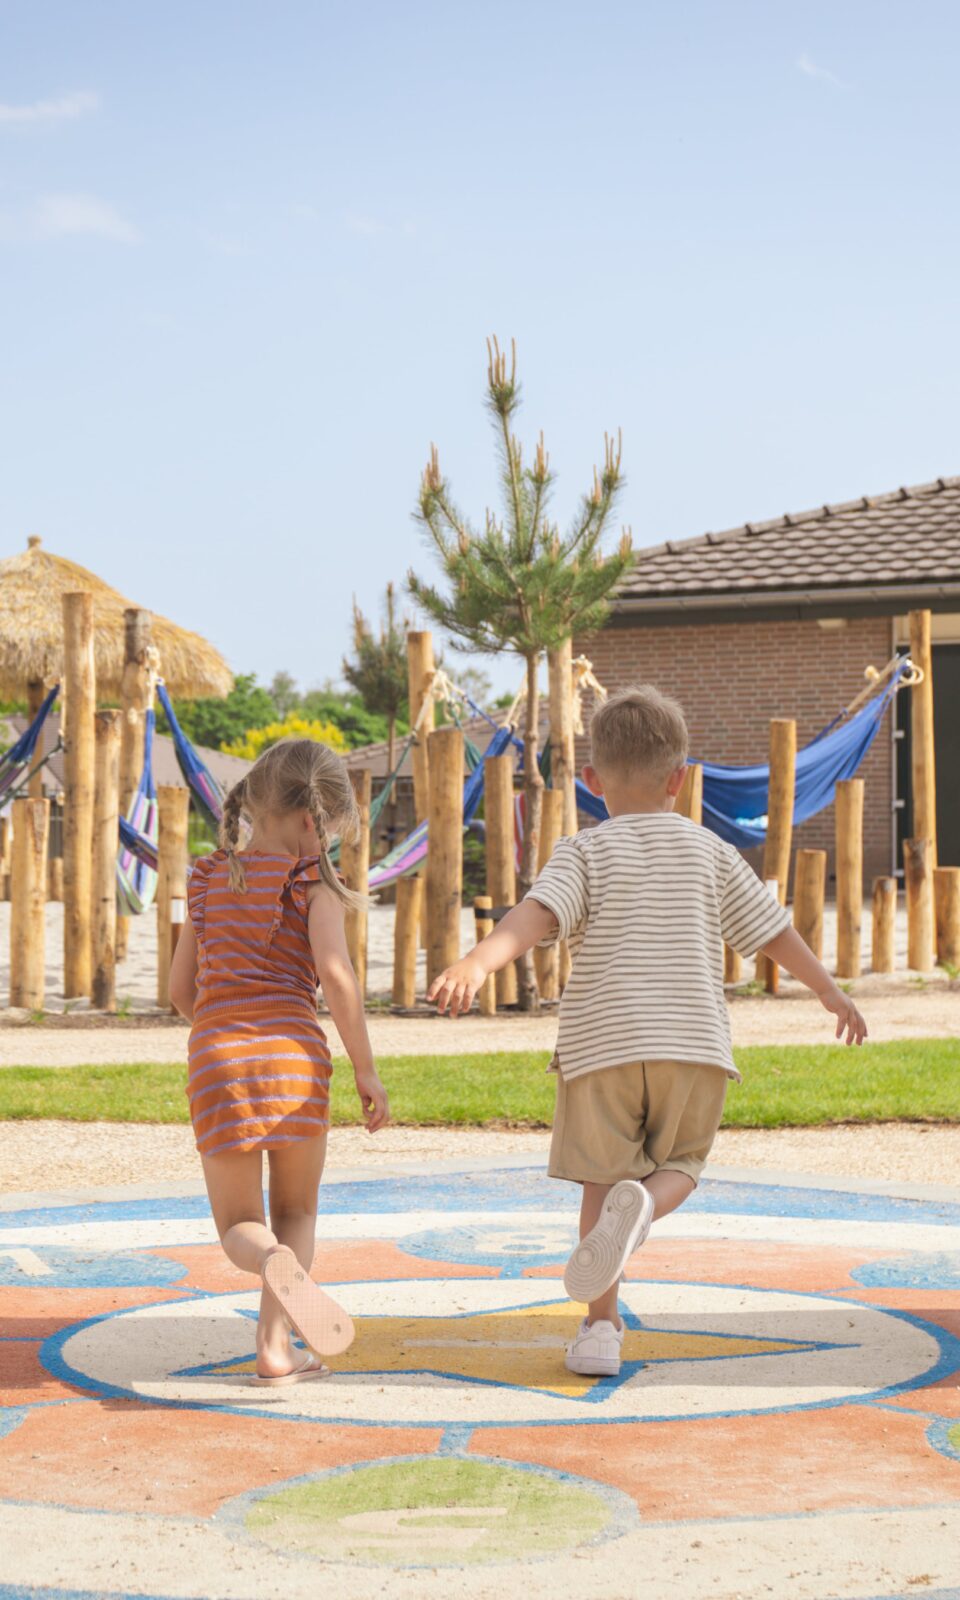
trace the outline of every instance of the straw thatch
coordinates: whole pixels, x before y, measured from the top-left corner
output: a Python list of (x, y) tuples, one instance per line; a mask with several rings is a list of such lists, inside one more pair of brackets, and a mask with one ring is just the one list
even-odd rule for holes
[[(0, 561), (0, 698), (23, 699), (27, 682), (38, 681), (51, 687), (60, 680), (63, 666), (62, 595), (81, 590), (91, 592), (94, 601), (95, 655), (98, 700), (119, 698), (124, 664), (124, 611), (133, 604), (80, 565), (45, 551), (38, 537), (33, 536), (25, 552)], [(152, 641), (160, 653), (160, 672), (172, 695), (179, 697), (222, 696), (230, 692), (234, 678), (222, 657), (207, 641), (152, 612)]]

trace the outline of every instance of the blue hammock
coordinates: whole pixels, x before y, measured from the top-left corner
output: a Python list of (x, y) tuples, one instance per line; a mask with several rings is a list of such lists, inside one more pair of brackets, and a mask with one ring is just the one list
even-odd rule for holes
[(191, 743), (180, 727), (164, 684), (158, 680), (156, 691), (168, 723), (178, 763), (185, 781), (198, 808), (216, 832), (219, 827), (225, 796), (219, 784), (199, 756)]
[[(905, 660), (892, 676), (882, 691), (846, 722), (833, 722), (797, 753), (794, 823), (800, 825), (832, 803), (837, 782), (854, 775), (869, 751), (907, 665)], [(724, 766), (703, 762), (703, 824), (741, 850), (764, 843), (768, 805), (769, 765)], [(608, 815), (604, 801), (592, 795), (580, 779), (576, 783), (578, 809), (601, 821)]]
[(31, 765), (42, 730), (59, 692), (59, 685), (55, 685), (46, 696), (33, 720), (20, 737), (0, 758), (0, 803), (17, 786)]
[(144, 748), (141, 778), (127, 816), (119, 818), (119, 848), (116, 868), (119, 912), (124, 915), (141, 915), (154, 901), (157, 881), (159, 822), (157, 797), (153, 773), (152, 755), (155, 726), (155, 712), (149, 707), (144, 717)]

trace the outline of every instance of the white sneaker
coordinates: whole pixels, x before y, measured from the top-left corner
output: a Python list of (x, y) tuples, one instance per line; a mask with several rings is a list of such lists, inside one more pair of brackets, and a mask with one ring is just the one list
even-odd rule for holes
[(623, 1179), (610, 1190), (597, 1224), (575, 1248), (564, 1271), (564, 1284), (572, 1300), (587, 1304), (597, 1299), (619, 1280), (631, 1255), (641, 1246), (649, 1233), (654, 1211), (653, 1197), (641, 1183)]
[(575, 1338), (567, 1348), (565, 1363), (568, 1370), (581, 1375), (602, 1376), (618, 1376), (621, 1368), (621, 1352), (625, 1329), (623, 1324), (618, 1328), (611, 1321), (599, 1320), (589, 1325), (584, 1319)]

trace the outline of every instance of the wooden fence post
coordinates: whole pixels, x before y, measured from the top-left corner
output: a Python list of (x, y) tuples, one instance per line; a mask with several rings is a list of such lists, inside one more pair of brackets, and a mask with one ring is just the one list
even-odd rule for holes
[(429, 784), (428, 827), (429, 845), (426, 872), (427, 928), (427, 984), (460, 956), (460, 919), (462, 890), (464, 749), (462, 731), (456, 727), (445, 727), (429, 734)]
[(117, 891), (116, 868), (119, 843), (119, 769), (122, 712), (106, 709), (95, 714), (95, 788), (94, 803), (92, 929), (92, 978), (91, 1001), (95, 1009), (112, 1013), (116, 1008), (116, 965)]
[(738, 985), (742, 980), (742, 958), (739, 952), (731, 946), (724, 944), (724, 984)]
[(929, 971), (934, 967), (935, 937), (933, 895), (932, 842), (924, 837), (904, 840), (903, 850), (908, 929), (908, 968), (917, 971)]
[(837, 977), (850, 979), (859, 977), (861, 972), (861, 939), (863, 888), (863, 863), (862, 852), (864, 779), (852, 778), (837, 782), (835, 804), (836, 849)]
[[(119, 765), (119, 810), (121, 815), (127, 816), (140, 780), (143, 761), (145, 717), (149, 699), (150, 670), (148, 653), (151, 645), (151, 612), (132, 606), (124, 610), (124, 667), (121, 691), (122, 720)], [(129, 937), (130, 917), (118, 914), (116, 943), (117, 959), (122, 960), (126, 955)]]
[[(576, 772), (573, 694), (572, 639), (568, 639), (556, 650), (548, 653), (549, 728), (551, 785), (563, 794), (562, 836), (569, 836), (578, 832), (578, 816), (575, 786)], [(558, 980), (562, 991), (570, 977), (571, 960), (566, 940), (558, 944)]]
[(896, 878), (881, 875), (874, 880), (872, 907), (872, 945), (871, 964), (873, 972), (888, 973), (895, 971), (895, 939), (898, 886)]
[[(552, 788), (543, 790), (541, 828), (538, 856), (538, 871), (542, 870), (549, 860), (560, 837), (562, 829), (564, 796), (559, 789)], [(559, 998), (559, 948), (557, 943), (549, 947), (535, 948), (534, 961), (539, 993), (542, 999), (555, 1000)]]
[(49, 817), (48, 800), (23, 798), (13, 803), (13, 839), (11, 885), (10, 944), (10, 1006), (39, 1010), (43, 1008), (45, 991), (45, 938), (46, 858)]
[(47, 875), (47, 898), (49, 902), (63, 902), (63, 861), (62, 857), (50, 855), (48, 850)]
[(10, 886), (12, 839), (11, 816), (0, 816), (0, 901), (6, 901), (10, 899)]
[(794, 927), (817, 958), (822, 960), (823, 946), (823, 930), (827, 852), (819, 849), (799, 849), (796, 854), (793, 909)]
[[(49, 687), (41, 680), (32, 680), (27, 683), (27, 721), (32, 722), (39, 711)], [(43, 799), (43, 770), (38, 770), (30, 776), (27, 793), (29, 798)], [(36, 766), (41, 760), (46, 752), (49, 727), (49, 722), (41, 732), (40, 738), (31, 761), (31, 768)]]
[[(407, 637), (408, 703), (411, 728), (415, 727), (430, 690), (435, 673), (432, 634), (428, 631), (408, 631)], [(415, 822), (419, 824), (427, 819), (429, 800), (429, 762), (428, 735), (435, 727), (435, 707), (430, 705), (420, 725), (411, 752)], [(427, 948), (427, 895), (421, 897), (420, 943), (422, 948)]]
[(409, 1010), (414, 1006), (416, 998), (416, 966), (424, 882), (422, 876), (410, 876), (397, 880), (396, 893), (394, 935), (394, 964), (392, 1002), (394, 1006)]
[[(357, 832), (352, 840), (344, 839), (341, 845), (341, 868), (347, 887), (361, 894), (367, 895), (370, 854), (370, 812), (372, 781), (370, 770), (352, 771), (350, 777), (358, 812)], [(347, 909), (345, 931), (348, 952), (362, 995), (366, 996), (367, 974), (368, 916), (366, 910)]]
[(64, 696), (66, 707), (64, 771), (65, 795), (63, 823), (64, 892), (64, 997), (89, 996), (92, 976), (91, 915), (93, 823), (95, 675), (92, 595), (85, 591), (63, 595), (64, 645)]
[(676, 813), (702, 825), (703, 787), (703, 769), (699, 762), (687, 765), (682, 787), (676, 798), (674, 809)]
[[(786, 904), (787, 898), (795, 800), (796, 740), (796, 722), (792, 719), (775, 719), (770, 722), (769, 748), (768, 816), (763, 859), (763, 877), (769, 883), (775, 879), (775, 890), (781, 904)], [(778, 975), (773, 961), (760, 952), (757, 959), (756, 975), (769, 992), (777, 993)]]
[[(501, 908), (514, 906), (516, 899), (516, 872), (513, 781), (514, 759), (510, 753), (486, 759), (484, 763), (484, 794), (486, 873), (487, 892), (494, 907)], [(516, 1004), (518, 993), (516, 967), (512, 964), (496, 974), (496, 996), (498, 1006)]]
[(172, 924), (175, 907), (174, 902), (186, 900), (186, 880), (189, 810), (189, 790), (180, 786), (159, 786), (158, 791), (158, 818), (159, 828), (158, 873), (156, 898), (158, 971), (157, 978), (157, 1003), (162, 1009), (170, 1006), (169, 975), (174, 943)]
[(932, 665), (931, 614), (929, 610), (917, 610), (909, 612), (910, 655), (914, 665), (922, 669), (922, 681), (911, 687), (911, 781), (913, 834), (915, 838), (930, 840), (930, 866), (935, 867), (938, 861), (937, 848), (934, 711)]
[[(489, 913), (492, 909), (492, 899), (488, 894), (474, 899), (476, 937), (478, 942), (492, 932), (495, 924)], [(490, 974), (484, 981), (477, 994), (478, 1009), (482, 1015), (491, 1016), (497, 1014), (495, 974)]]
[(938, 963), (954, 967), (960, 966), (960, 867), (936, 867), (933, 872), (936, 933), (936, 958)]

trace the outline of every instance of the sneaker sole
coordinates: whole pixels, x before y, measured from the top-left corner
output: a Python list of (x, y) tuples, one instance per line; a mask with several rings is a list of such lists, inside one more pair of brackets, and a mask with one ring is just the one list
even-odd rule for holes
[(646, 1239), (653, 1219), (653, 1201), (648, 1192), (632, 1181), (626, 1180), (615, 1185), (608, 1196), (599, 1220), (593, 1229), (575, 1248), (564, 1272), (564, 1285), (571, 1299), (577, 1302), (588, 1304), (599, 1298), (619, 1279), (630, 1257)]

